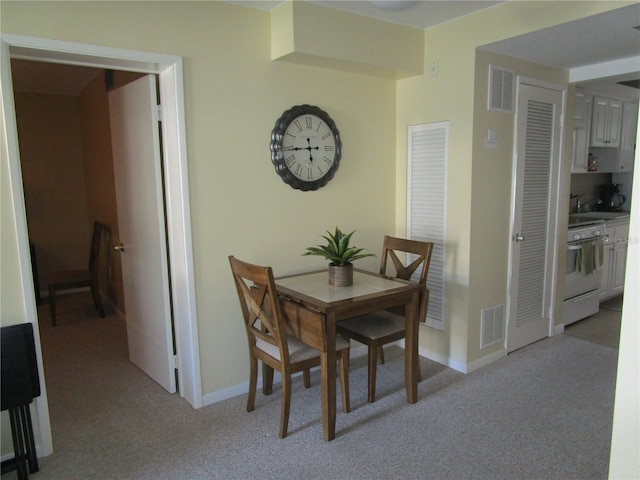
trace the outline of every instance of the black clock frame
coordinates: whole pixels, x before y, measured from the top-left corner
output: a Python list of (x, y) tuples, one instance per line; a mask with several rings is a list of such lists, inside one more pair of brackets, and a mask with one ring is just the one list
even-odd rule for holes
[[(284, 112), (276, 122), (274, 129), (272, 130), (270, 146), (271, 154), (271, 159), (276, 171), (283, 181), (295, 189), (306, 191), (313, 191), (326, 185), (334, 176), (339, 166), (342, 150), (340, 135), (335, 123), (327, 113), (318, 107), (304, 104), (295, 106)], [(307, 114), (311, 114), (316, 116), (325, 122), (331, 131), (335, 141), (335, 153), (334, 162), (331, 167), (324, 176), (316, 180), (309, 182), (304, 181), (295, 176), (289, 169), (285, 162), (283, 148), (283, 138), (286, 131), (293, 120), (300, 116)]]

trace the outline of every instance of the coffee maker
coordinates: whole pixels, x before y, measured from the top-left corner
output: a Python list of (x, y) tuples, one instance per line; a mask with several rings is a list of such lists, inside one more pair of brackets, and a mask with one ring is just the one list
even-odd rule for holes
[(603, 211), (611, 211), (613, 212), (622, 211), (622, 205), (625, 203), (626, 199), (624, 195), (620, 194), (620, 185), (613, 183), (609, 184), (600, 185), (600, 198), (601, 202), (599, 209)]

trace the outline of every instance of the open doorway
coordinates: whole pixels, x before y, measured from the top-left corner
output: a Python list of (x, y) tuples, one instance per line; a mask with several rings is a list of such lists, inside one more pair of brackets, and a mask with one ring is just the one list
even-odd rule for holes
[[(46, 272), (72, 268), (86, 268), (92, 222), (97, 220), (109, 227), (110, 238), (103, 238), (102, 258), (99, 283), (102, 295), (121, 317), (125, 316), (120, 257), (106, 250), (111, 239), (119, 239), (119, 234), (107, 95), (109, 91), (142, 76), (140, 73), (115, 71), (42, 62), (12, 59), (11, 63), (15, 105), (21, 156), (21, 167), (35, 284), (40, 287), (43, 300), (46, 295)], [(61, 311), (63, 325), (65, 311)]]
[[(29, 236), (35, 285), (41, 285), (47, 305), (38, 307), (40, 330), (44, 354), (52, 348), (46, 342), (61, 336), (49, 328), (53, 323), (66, 331), (61, 340), (69, 338), (79, 322), (97, 320), (86, 295), (74, 292), (72, 297), (58, 295), (55, 323), (48, 307), (52, 303), (46, 292), (48, 273), (87, 268), (89, 233), (94, 220), (104, 225), (98, 243), (100, 255), (96, 265), (100, 295), (106, 303), (107, 322), (119, 321), (126, 329), (125, 344), (129, 344), (127, 358), (171, 393), (175, 393), (177, 373), (173, 367), (175, 344), (168, 305), (168, 268), (166, 260), (166, 245), (157, 240), (166, 236), (162, 202), (162, 176), (152, 174), (160, 169), (160, 157), (139, 155), (123, 163), (122, 134), (131, 139), (145, 138), (141, 132), (154, 132), (153, 149), (159, 150), (158, 123), (149, 115), (138, 118), (145, 105), (157, 106), (156, 94), (150, 105), (148, 95), (128, 95), (128, 104), (135, 112), (132, 119), (119, 118), (114, 122), (110, 97), (118, 95), (143, 76), (156, 87), (157, 78), (152, 75), (13, 59), (12, 64), (14, 93)], [(120, 253), (114, 252), (113, 245), (124, 240), (131, 242), (135, 239), (145, 249)], [(83, 352), (79, 346), (90, 343), (88, 339), (66, 345), (66, 350)], [(132, 230), (130, 219), (132, 209), (143, 216)], [(49, 366), (45, 360), (44, 365), (50, 389), (52, 385)], [(127, 190), (127, 185), (136, 185), (134, 199)], [(78, 360), (78, 367), (95, 363)], [(140, 188), (145, 183), (151, 183), (151, 190)], [(53, 362), (54, 356), (42, 355)], [(143, 279), (141, 288), (135, 279)]]
[[(165, 151), (164, 168), (166, 177), (169, 256), (172, 267), (173, 303), (176, 321), (176, 364), (180, 372), (180, 394), (195, 408), (202, 407), (202, 399), (195, 305), (194, 275), (192, 257), (188, 178), (185, 140), (182, 62), (180, 57), (56, 41), (4, 34), (0, 46), (2, 53), (2, 68), (7, 78), (11, 78), (10, 58), (89, 66), (105, 69), (118, 69), (157, 74), (160, 80), (160, 96), (166, 100), (162, 128), (163, 147)], [(34, 293), (31, 277), (27, 230), (14, 104), (13, 90), (9, 82), (3, 82), (2, 105), (6, 121), (7, 146), (11, 191), (16, 222), (21, 280), (26, 294)], [(47, 455), (53, 451), (45, 390), (37, 402), (42, 454)], [(28, 295), (24, 298), (28, 321), (37, 324), (37, 315), (35, 309), (35, 296)], [(42, 355), (38, 351), (39, 363)]]

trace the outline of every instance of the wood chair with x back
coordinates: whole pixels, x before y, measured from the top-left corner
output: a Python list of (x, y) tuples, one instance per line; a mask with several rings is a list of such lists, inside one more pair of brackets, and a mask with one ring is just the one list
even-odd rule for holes
[[(269, 368), (280, 372), (282, 379), (282, 400), (279, 438), (287, 437), (291, 397), (291, 375), (302, 371), (304, 376), (304, 384), (307, 389), (310, 385), (309, 369), (320, 365), (320, 352), (286, 333), (285, 321), (281, 312), (280, 302), (288, 301), (277, 295), (274, 279), (271, 267), (265, 267), (247, 263), (230, 256), (229, 260), (240, 303), (249, 345), (250, 371), (249, 392), (247, 402), (247, 411), (252, 412), (254, 408), (257, 384), (258, 360)], [(349, 385), (348, 381), (350, 344), (343, 338), (337, 338), (336, 349), (340, 366), (340, 373), (343, 409), (345, 413), (349, 413)], [(264, 385), (264, 394), (271, 394), (271, 386)]]
[[(346, 338), (355, 340), (368, 346), (368, 401), (373, 403), (375, 399), (377, 360), (379, 354), (381, 358), (381, 363), (384, 363), (383, 345), (403, 339), (406, 335), (404, 311), (397, 310), (383, 311), (339, 322), (337, 326), (338, 333)], [(396, 277), (405, 280), (410, 280), (414, 273), (420, 268), (419, 283), (426, 284), (433, 246), (433, 242), (425, 242), (385, 236), (381, 261), (380, 274), (387, 275), (387, 259), (391, 259), (396, 271)], [(420, 295), (419, 312), (420, 321), (425, 322), (428, 302), (428, 289)], [(397, 253), (409, 254), (406, 259), (414, 258), (411, 262), (405, 265)]]

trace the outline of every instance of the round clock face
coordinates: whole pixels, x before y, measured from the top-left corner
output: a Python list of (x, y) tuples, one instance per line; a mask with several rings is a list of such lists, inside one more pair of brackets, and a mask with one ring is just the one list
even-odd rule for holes
[(317, 107), (304, 105), (294, 107), (284, 113), (277, 122), (271, 136), (271, 158), (277, 172), (285, 182), (293, 188), (299, 189), (304, 191), (317, 189), (327, 184), (334, 175), (338, 167), (341, 156), (341, 143), (339, 133), (332, 119), (323, 111)]

